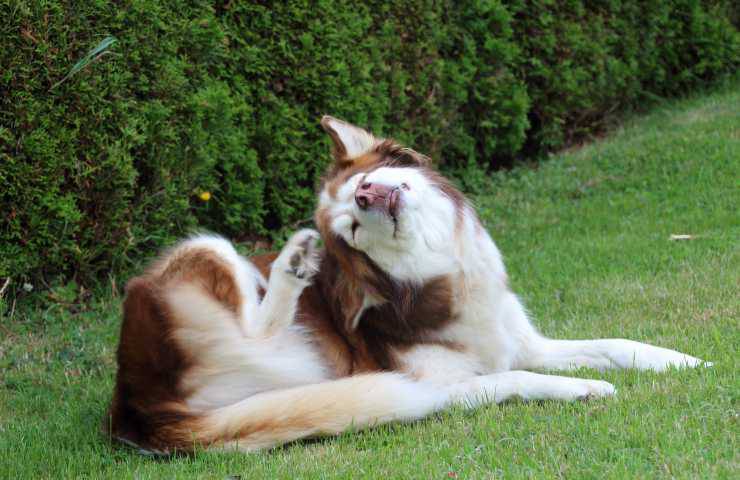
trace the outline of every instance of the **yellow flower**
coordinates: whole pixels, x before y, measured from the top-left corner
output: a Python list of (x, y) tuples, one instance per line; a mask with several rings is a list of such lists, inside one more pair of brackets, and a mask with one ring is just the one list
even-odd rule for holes
[(206, 202), (210, 200), (211, 198), (211, 193), (207, 191), (204, 191), (199, 194), (199, 198), (203, 201)]

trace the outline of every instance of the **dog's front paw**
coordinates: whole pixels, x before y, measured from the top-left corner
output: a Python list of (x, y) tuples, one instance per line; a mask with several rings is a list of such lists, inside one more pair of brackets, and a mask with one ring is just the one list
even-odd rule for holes
[(319, 257), (317, 245), (320, 236), (317, 231), (310, 229), (303, 229), (294, 234), (283, 249), (283, 253), (287, 258), (287, 267), (285, 272), (301, 280), (308, 281), (315, 275), (319, 267)]

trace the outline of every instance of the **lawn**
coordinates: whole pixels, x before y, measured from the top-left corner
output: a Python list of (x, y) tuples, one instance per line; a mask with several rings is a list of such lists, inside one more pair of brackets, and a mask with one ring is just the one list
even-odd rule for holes
[[(730, 88), (658, 107), (649, 114), (629, 121), (607, 138), (556, 156), (537, 167), (523, 166), (480, 182), (472, 195), (483, 220), (504, 253), (514, 290), (520, 293), (543, 333), (560, 338), (626, 337), (679, 350), (715, 362), (714, 368), (657, 373), (576, 371), (573, 375), (606, 379), (618, 387), (617, 398), (579, 403), (508, 403), (471, 412), (453, 411), (411, 425), (392, 425), (342, 437), (294, 444), (259, 454), (205, 453), (163, 460), (138, 455), (133, 449), (110, 446), (100, 429), (113, 383), (120, 299), (107, 281), (84, 306), (68, 301), (76, 295), (62, 289), (41, 305), (19, 308), (0, 319), (0, 479), (85, 477), (176, 478), (240, 476), (244, 478), (510, 478), (514, 477), (569, 478), (736, 478), (740, 474), (738, 350), (740, 337), (740, 83)], [(673, 234), (692, 235), (688, 240), (670, 240)]]

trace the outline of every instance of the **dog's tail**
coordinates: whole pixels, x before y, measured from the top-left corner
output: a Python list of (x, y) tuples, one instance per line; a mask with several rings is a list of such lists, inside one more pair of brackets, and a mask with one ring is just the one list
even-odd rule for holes
[(169, 429), (172, 435), (171, 440), (163, 442), (186, 452), (197, 446), (250, 451), (272, 447), (303, 438), (338, 434), (349, 429), (360, 429), (394, 421), (410, 421), (419, 419), (447, 406), (452, 398), (449, 391), (414, 381), (398, 373), (375, 373), (354, 376), (332, 381), (257, 394), (234, 404), (201, 414), (184, 417)]

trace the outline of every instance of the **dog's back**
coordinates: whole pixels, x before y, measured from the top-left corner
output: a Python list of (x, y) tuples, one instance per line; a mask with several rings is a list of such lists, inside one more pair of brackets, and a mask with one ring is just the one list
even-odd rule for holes
[[(290, 242), (280, 257), (264, 257), (255, 266), (212, 243), (186, 240), (153, 265), (146, 273), (128, 282), (118, 353), (118, 372), (107, 424), (111, 437), (149, 452), (191, 451), (196, 447), (220, 446), (251, 450), (268, 447), (307, 436), (339, 433), (351, 425), (360, 426), (386, 421), (418, 418), (445, 404), (437, 393), (394, 373), (364, 374), (333, 381), (335, 363), (348, 364), (348, 358), (328, 360), (327, 356), (346, 357), (349, 350), (334, 344), (341, 343), (331, 329), (313, 325), (313, 336), (307, 337), (308, 327), (292, 323), (296, 311), (289, 311), (290, 323), (279, 328), (259, 327), (259, 335), (252, 335), (250, 317), (269, 319), (276, 313), (261, 310), (271, 289), (281, 294), (273, 308), (284, 314), (284, 303), (296, 303), (307, 281), (294, 282), (285, 266), (296, 267), (295, 251), (297, 241)], [(258, 269), (273, 271), (268, 286)], [(327, 340), (323, 356), (314, 344)]]
[(123, 306), (123, 319), (117, 356), (118, 370), (108, 425), (111, 434), (120, 440), (153, 451), (165, 451), (175, 447), (183, 448), (192, 442), (192, 423), (197, 416), (187, 407), (186, 400), (189, 394), (182, 382), (185, 372), (200, 362), (176, 340), (176, 332), (188, 318), (178, 318), (168, 299), (168, 293), (184, 286), (197, 286), (192, 292), (203, 297), (210, 297), (227, 309), (235, 310), (241, 302), (236, 285), (227, 263), (213, 251), (184, 244), (166, 255), (144, 274), (129, 281)]

